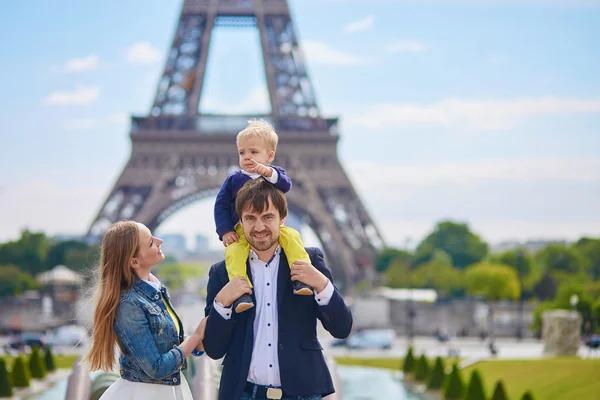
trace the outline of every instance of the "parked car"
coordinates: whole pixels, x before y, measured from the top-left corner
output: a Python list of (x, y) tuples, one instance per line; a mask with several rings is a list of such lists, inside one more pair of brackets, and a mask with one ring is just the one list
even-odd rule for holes
[(585, 343), (586, 346), (591, 349), (596, 349), (600, 348), (600, 335), (592, 335)]
[(46, 348), (48, 344), (46, 338), (43, 334), (35, 332), (25, 332), (18, 335), (12, 337), (9, 341), (5, 346), (5, 350), (9, 353), (11, 350), (22, 351), (27, 347), (33, 347)]
[(349, 336), (345, 344), (348, 347), (352, 349), (366, 349), (370, 348), (385, 349), (391, 349), (393, 345), (396, 335), (395, 331), (390, 329), (363, 329)]
[(87, 333), (84, 327), (79, 326), (75, 325), (66, 325), (58, 328), (55, 331), (52, 335), (48, 337), (48, 341), (51, 346), (62, 346), (77, 347), (87, 342)]

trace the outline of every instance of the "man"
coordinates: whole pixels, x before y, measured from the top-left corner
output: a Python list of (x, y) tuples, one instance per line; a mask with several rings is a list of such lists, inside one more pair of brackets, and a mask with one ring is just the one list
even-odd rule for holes
[[(210, 271), (205, 312), (208, 317), (203, 343), (207, 355), (214, 359), (224, 358), (219, 394), (219, 400), (268, 399), (298, 399), (317, 400), (335, 391), (316, 333), (317, 318), (335, 338), (347, 338), (352, 328), (352, 314), (333, 284), (330, 270), (325, 265), (322, 252), (316, 248), (307, 248), (311, 262), (297, 261), (290, 267), (279, 245), (279, 230), (287, 215), (287, 204), (284, 194), (262, 178), (247, 182), (237, 194), (236, 210), (250, 246), (250, 253), (247, 264), (247, 273), (253, 283), (254, 293), (244, 278), (228, 279), (224, 261), (213, 265)], [(255, 307), (238, 315), (232, 311), (231, 304), (244, 293), (252, 294)], [(298, 280), (315, 289), (315, 296), (294, 296), (292, 282)]]

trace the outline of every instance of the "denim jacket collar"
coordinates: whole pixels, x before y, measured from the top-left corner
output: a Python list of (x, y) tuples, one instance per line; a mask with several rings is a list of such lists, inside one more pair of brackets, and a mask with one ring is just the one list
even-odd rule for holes
[(133, 288), (137, 291), (143, 294), (147, 297), (152, 300), (156, 299), (156, 295), (158, 294), (158, 291), (153, 287), (147, 283), (143, 280), (136, 276), (134, 278), (134, 283)]

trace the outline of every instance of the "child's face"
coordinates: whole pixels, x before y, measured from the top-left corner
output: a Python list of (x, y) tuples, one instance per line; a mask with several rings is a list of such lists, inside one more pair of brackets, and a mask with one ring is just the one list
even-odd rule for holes
[(252, 159), (261, 164), (266, 165), (270, 165), (274, 158), (275, 152), (271, 150), (268, 150), (266, 142), (263, 138), (254, 136), (244, 139), (238, 143), (239, 164), (242, 169), (250, 172), (249, 170), (254, 164), (250, 163)]

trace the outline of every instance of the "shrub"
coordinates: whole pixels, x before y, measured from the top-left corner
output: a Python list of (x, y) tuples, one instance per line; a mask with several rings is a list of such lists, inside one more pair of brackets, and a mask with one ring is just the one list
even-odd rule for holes
[(503, 382), (500, 379), (496, 384), (491, 400), (507, 400), (507, 395), (506, 395)]
[(12, 371), (12, 378), (13, 386), (17, 388), (28, 387), (30, 386), (29, 376), (25, 366), (24, 360), (19, 356), (15, 358), (15, 359)]
[(448, 377), (447, 383), (445, 387), (444, 394), (444, 400), (458, 400), (462, 399), (463, 391), (464, 389), (462, 380), (460, 374), (460, 372), (456, 364), (454, 364), (451, 372)]
[(522, 400), (534, 400), (534, 398), (530, 391), (528, 391), (524, 393), (521, 399)]
[(465, 400), (485, 400), (486, 398), (485, 393), (480, 375), (476, 368), (472, 373), (470, 381), (468, 386), (466, 395)]
[(55, 371), (56, 369), (56, 363), (53, 355), (51, 351), (50, 347), (47, 347), (45, 351), (44, 358), (44, 362), (46, 370), (50, 372), (51, 371)]
[(31, 373), (31, 378), (42, 379), (46, 376), (46, 371), (45, 366), (43, 361), (38, 347), (33, 347), (32, 352), (29, 359), (29, 369)]
[(406, 355), (404, 359), (403, 372), (406, 374), (413, 372), (414, 372), (415, 362), (413, 351), (412, 347), (409, 347), (409, 348)]
[(414, 377), (416, 381), (425, 381), (428, 375), (429, 371), (429, 363), (425, 355), (423, 353), (420, 358), (418, 360), (415, 367), (415, 375)]
[(0, 397), (11, 397), (13, 394), (12, 388), (8, 371), (6, 366), (6, 362), (0, 358)]
[(444, 364), (441, 357), (437, 357), (427, 386), (430, 389), (441, 389), (444, 381), (445, 375), (445, 369)]

